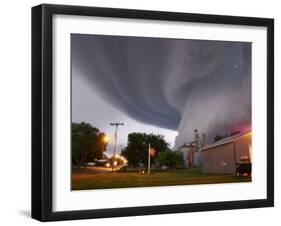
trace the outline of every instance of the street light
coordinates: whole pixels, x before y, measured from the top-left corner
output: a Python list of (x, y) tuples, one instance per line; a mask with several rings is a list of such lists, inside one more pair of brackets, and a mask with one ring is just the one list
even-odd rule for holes
[(103, 136), (103, 141), (104, 143), (108, 143), (109, 139), (110, 138), (106, 135)]
[(124, 126), (124, 123), (118, 122), (114, 122), (116, 123), (110, 123), (111, 126), (115, 126), (115, 130), (114, 139), (115, 137), (114, 142), (114, 148), (112, 159), (112, 173), (114, 169), (114, 165), (113, 163), (114, 159), (113, 158), (115, 158), (116, 150), (117, 138), (117, 134), (118, 126)]

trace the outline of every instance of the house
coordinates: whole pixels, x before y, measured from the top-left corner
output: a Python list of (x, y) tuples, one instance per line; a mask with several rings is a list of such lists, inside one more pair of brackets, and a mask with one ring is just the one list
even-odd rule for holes
[(240, 133), (223, 139), (219, 141), (212, 144), (206, 146), (200, 149), (201, 154), (202, 166), (202, 173), (226, 174), (236, 174), (236, 165), (247, 160), (251, 163), (252, 155), (252, 144), (251, 139), (252, 141), (252, 135), (251, 131), (248, 132)]

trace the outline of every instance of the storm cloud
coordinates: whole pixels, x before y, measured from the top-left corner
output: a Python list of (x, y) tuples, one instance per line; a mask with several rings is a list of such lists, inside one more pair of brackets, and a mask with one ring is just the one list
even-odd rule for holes
[(163, 128), (175, 130), (179, 132), (176, 142), (176, 146), (193, 138), (193, 132), (195, 128), (202, 132), (206, 133), (209, 140), (217, 133), (221, 134), (243, 129), (251, 125), (251, 43), (197, 40), (114, 36), (76, 34), (71, 34), (72, 70), (76, 70), (106, 101), (135, 120)]

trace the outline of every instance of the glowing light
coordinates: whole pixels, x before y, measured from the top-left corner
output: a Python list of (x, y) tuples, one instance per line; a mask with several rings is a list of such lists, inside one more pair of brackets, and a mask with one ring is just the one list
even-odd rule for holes
[(249, 157), (251, 163), (252, 161), (252, 146), (253, 145), (249, 144)]
[(106, 135), (104, 135), (103, 138), (103, 142), (108, 143), (109, 139), (110, 138)]
[(106, 167), (110, 167), (110, 163), (106, 163), (105, 167), (106, 165)]

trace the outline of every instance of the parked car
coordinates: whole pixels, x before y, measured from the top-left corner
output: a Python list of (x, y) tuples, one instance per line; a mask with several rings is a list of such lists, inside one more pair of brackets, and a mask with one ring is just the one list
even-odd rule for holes
[(252, 165), (249, 158), (246, 156), (242, 156), (240, 160), (240, 163), (236, 164), (236, 175), (239, 176), (251, 176), (252, 169)]
[(88, 162), (87, 165), (90, 166), (95, 166), (97, 164), (94, 162)]

